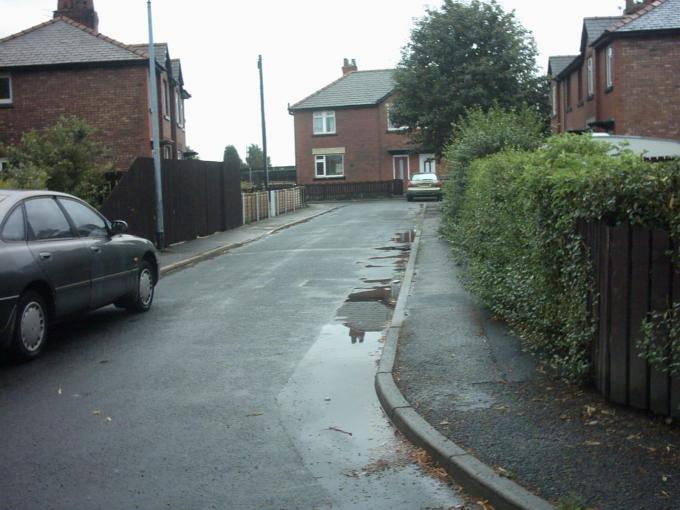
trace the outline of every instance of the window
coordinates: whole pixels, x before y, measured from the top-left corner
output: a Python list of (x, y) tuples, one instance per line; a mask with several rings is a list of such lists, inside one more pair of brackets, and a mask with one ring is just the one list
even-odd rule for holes
[(9, 159), (5, 158), (0, 158), (0, 173), (1, 173), (6, 170), (9, 166)]
[(106, 223), (103, 218), (86, 206), (73, 200), (67, 199), (58, 199), (61, 205), (63, 206), (75, 225), (79, 236), (84, 237), (104, 237), (108, 236), (108, 231)]
[(593, 58), (594, 57), (590, 56), (587, 61), (587, 92), (588, 98), (592, 98), (594, 94), (594, 77)]
[(12, 92), (11, 79), (9, 75), (0, 75), (0, 105), (5, 104), (12, 104)]
[(174, 93), (175, 100), (176, 122), (179, 127), (184, 127), (184, 121), (183, 100), (181, 94), (181, 89), (177, 86)]
[(338, 177), (344, 176), (344, 156), (341, 154), (330, 154), (326, 155), (316, 155), (315, 158), (316, 170), (315, 174), (317, 178)]
[(30, 230), (30, 238), (33, 240), (40, 240), (63, 239), (73, 237), (70, 226), (66, 218), (54, 199), (50, 198), (39, 198), (26, 201), (25, 205), (28, 222)]
[(162, 79), (162, 100), (163, 114), (166, 119), (169, 119), (170, 105), (169, 91), (167, 79)]
[(165, 159), (172, 159), (173, 155), (173, 151), (171, 146), (169, 145), (164, 145), (162, 148), (162, 158)]
[(15, 208), (9, 216), (3, 228), (2, 235), (3, 240), (8, 241), (25, 241), (25, 229), (23, 208), (20, 206)]
[(558, 112), (558, 106), (557, 87), (557, 83), (553, 82), (551, 86), (552, 106), (552, 116), (556, 116)]
[(313, 134), (332, 134), (336, 133), (335, 111), (318, 111), (313, 113)]
[(387, 125), (388, 131), (396, 131), (403, 130), (407, 129), (407, 126), (398, 125), (393, 122), (391, 115), (392, 105), (387, 103), (386, 107), (387, 117)]
[(578, 89), (577, 94), (578, 102), (580, 105), (583, 101), (583, 77), (582, 68), (578, 68)]
[(609, 89), (613, 87), (613, 49), (611, 46), (606, 48), (606, 88)]
[(571, 75), (568, 75), (564, 82), (564, 107), (566, 112), (570, 111), (571, 107)]

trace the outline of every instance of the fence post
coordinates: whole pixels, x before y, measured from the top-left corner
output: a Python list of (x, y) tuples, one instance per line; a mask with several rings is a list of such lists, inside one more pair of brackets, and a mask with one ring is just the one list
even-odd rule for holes
[(242, 195), (242, 224), (245, 225), (246, 223), (246, 212), (245, 195), (244, 193), (240, 194)]
[(259, 222), (260, 220), (260, 193), (258, 192), (255, 193), (256, 203), (256, 222)]

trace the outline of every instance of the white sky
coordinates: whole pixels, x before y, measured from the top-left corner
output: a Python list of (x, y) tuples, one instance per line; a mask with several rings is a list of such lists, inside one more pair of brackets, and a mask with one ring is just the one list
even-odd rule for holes
[[(153, 0), (155, 41), (169, 43), (171, 58), (181, 58), (186, 89), (194, 96), (186, 104), (187, 142), (205, 160), (221, 160), (224, 147), (233, 143), (244, 160), (246, 146), (251, 143), (261, 144), (259, 89), (257, 58), (260, 53), (264, 58), (268, 148), (273, 165), (294, 165), (293, 121), (286, 108), (341, 76), (342, 58), (355, 58), (360, 70), (390, 68), (398, 63), (402, 47), (408, 42), (414, 19), (423, 16), (426, 6), (440, 6), (439, 1), (405, 0), (295, 0), (208, 1)], [(578, 53), (583, 17), (619, 15), (626, 0), (498, 0), (506, 10), (514, 9), (521, 23), (534, 34), (540, 51), (539, 66), (545, 72), (549, 55)], [(127, 44), (147, 42), (146, 0), (94, 0), (99, 17), (101, 33)], [(0, 38), (49, 20), (58, 0), (0, 0)]]

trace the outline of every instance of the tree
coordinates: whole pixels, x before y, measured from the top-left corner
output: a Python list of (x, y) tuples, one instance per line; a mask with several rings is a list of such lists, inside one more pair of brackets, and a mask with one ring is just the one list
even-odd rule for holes
[(110, 163), (104, 163), (107, 153), (102, 144), (94, 139), (96, 130), (84, 121), (75, 117), (61, 117), (55, 125), (39, 130), (31, 130), (23, 134), (19, 143), (13, 146), (7, 146), (2, 149), (9, 159), (9, 166), (0, 187), (27, 189), (47, 189), (74, 194), (94, 205), (99, 205), (107, 189), (105, 173), (111, 169)]
[(395, 91), (394, 118), (398, 124), (407, 126), (414, 140), (440, 155), (450, 140), (453, 128), (467, 109), (479, 106), (485, 109), (495, 104), (502, 107), (515, 107), (525, 103), (548, 115), (548, 82), (538, 76), (536, 65), (537, 48), (532, 37), (515, 18), (514, 12), (507, 13), (493, 0), (486, 2), (479, 0), (445, 0), (440, 9), (428, 9), (426, 16), (417, 21), (409, 42), (402, 52), (402, 58), (395, 74)]
[(244, 164), (240, 157), (236, 148), (232, 145), (227, 145), (224, 150), (223, 162), (227, 165), (228, 168), (233, 168), (239, 170), (239, 171), (243, 168)]
[[(256, 144), (250, 144), (247, 148), (246, 162), (248, 166), (251, 170), (264, 170), (263, 158), (264, 158), (262, 149)], [(271, 160), (268, 156), (267, 161), (268, 167), (272, 166), (271, 165)]]

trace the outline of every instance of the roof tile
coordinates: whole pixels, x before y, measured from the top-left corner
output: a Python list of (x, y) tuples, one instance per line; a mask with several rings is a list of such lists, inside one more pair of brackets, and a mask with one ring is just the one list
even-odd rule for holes
[(290, 110), (297, 110), (375, 105), (380, 102), (394, 90), (394, 69), (381, 70), (355, 71), (339, 79), (292, 106)]
[(0, 68), (28, 66), (83, 63), (127, 61), (143, 60), (145, 56), (132, 48), (90, 30), (82, 25), (64, 18), (57, 18), (48, 22), (0, 40)]

